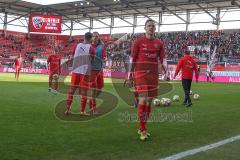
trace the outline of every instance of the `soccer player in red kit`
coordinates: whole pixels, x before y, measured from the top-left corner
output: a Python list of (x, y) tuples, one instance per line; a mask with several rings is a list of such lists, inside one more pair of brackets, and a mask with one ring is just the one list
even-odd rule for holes
[[(93, 114), (97, 114), (98, 113), (96, 107), (96, 98), (97, 96), (101, 91), (104, 85), (103, 72), (103, 64), (106, 59), (106, 49), (104, 45), (101, 41), (99, 37), (99, 33), (97, 32), (93, 32), (92, 43), (92, 48), (94, 49), (94, 53), (92, 53), (91, 58), (92, 58), (91, 69), (91, 73), (90, 78), (88, 84), (85, 85), (87, 88), (88, 86), (92, 93), (91, 97), (89, 97), (89, 104), (91, 111), (92, 109)], [(80, 112), (84, 112), (85, 110), (87, 99), (87, 97), (86, 96), (82, 96), (81, 101), (82, 111)]]
[[(156, 28), (155, 22), (150, 19), (145, 22), (145, 31), (146, 31), (145, 35), (141, 37), (134, 41), (132, 48), (131, 55), (130, 64), (129, 68), (131, 72), (129, 72), (127, 83), (129, 83), (130, 86), (134, 84), (135, 90), (137, 92), (138, 100), (138, 115), (140, 126), (138, 132), (140, 135), (140, 140), (145, 140), (151, 135), (147, 132), (146, 123), (149, 118), (151, 110), (151, 105), (152, 99), (158, 95), (158, 80), (159, 76), (158, 72), (158, 63), (159, 61), (162, 65), (163, 70), (167, 73), (167, 68), (167, 66), (164, 66), (166, 60), (165, 55), (163, 44), (160, 40), (154, 37), (154, 35)], [(165, 78), (167, 78), (167, 74), (166, 74)]]
[[(71, 105), (73, 100), (73, 96), (76, 90), (78, 89), (80, 95), (85, 97), (87, 93), (88, 81), (90, 75), (91, 69), (90, 55), (94, 55), (94, 50), (91, 46), (92, 38), (92, 33), (88, 32), (86, 32), (84, 37), (84, 41), (83, 43), (79, 43), (76, 48), (75, 51), (73, 59), (73, 69), (71, 79), (70, 90), (68, 94), (67, 100), (67, 104), (65, 113), (66, 115), (71, 114)], [(85, 112), (86, 111), (82, 109), (85, 106), (82, 106), (82, 101), (81, 103), (81, 110), (80, 115), (88, 116), (89, 114)]]
[(185, 98), (183, 104), (184, 105), (187, 107), (190, 107), (192, 104), (190, 96), (191, 85), (193, 76), (193, 72), (195, 72), (196, 82), (198, 82), (199, 73), (198, 72), (198, 68), (196, 63), (194, 59), (190, 55), (190, 51), (186, 51), (184, 56), (180, 58), (179, 62), (178, 62), (176, 70), (174, 76), (174, 80), (178, 74), (181, 69), (182, 71), (182, 85), (184, 90), (185, 96)]
[[(92, 46), (95, 50), (95, 54), (99, 54), (101, 55), (96, 55), (97, 59), (98, 57), (100, 61), (100, 65), (102, 65), (97, 69), (101, 69), (99, 73), (98, 72), (97, 80), (97, 84), (96, 88), (98, 89), (97, 92), (97, 94), (99, 94), (104, 86), (103, 68), (105, 66), (103, 66), (106, 61), (107, 56), (106, 52), (106, 48), (104, 44), (101, 40), (99, 36), (99, 33), (97, 32), (93, 32)], [(97, 70), (96, 67), (95, 70)]]
[(18, 80), (19, 78), (20, 71), (22, 66), (22, 59), (20, 54), (15, 60), (14, 62), (15, 68), (15, 79)]
[[(49, 87), (48, 91), (50, 92), (57, 93), (58, 85), (58, 77), (61, 72), (61, 60), (58, 55), (55, 54), (57, 53), (50, 55), (47, 60), (48, 65), (49, 81)], [(54, 78), (54, 82), (53, 84), (53, 80)]]

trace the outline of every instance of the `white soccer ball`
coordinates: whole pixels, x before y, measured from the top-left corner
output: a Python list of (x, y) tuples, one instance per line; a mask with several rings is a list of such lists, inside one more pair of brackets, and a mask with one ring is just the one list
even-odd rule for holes
[(200, 98), (199, 94), (194, 94), (193, 97), (193, 99), (198, 100)]
[(178, 95), (174, 95), (173, 97), (173, 101), (176, 102), (180, 100), (180, 97)]
[(170, 106), (171, 104), (171, 99), (167, 98), (162, 98), (161, 100), (161, 104), (164, 106)]
[(153, 100), (154, 107), (155, 106), (160, 106), (161, 102), (160, 100), (156, 98), (156, 99)]

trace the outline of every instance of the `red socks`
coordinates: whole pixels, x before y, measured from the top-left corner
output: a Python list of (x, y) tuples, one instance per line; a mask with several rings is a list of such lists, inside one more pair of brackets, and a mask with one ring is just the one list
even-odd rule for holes
[(91, 111), (92, 109), (94, 113), (95, 112), (97, 111), (96, 106), (96, 99), (91, 99), (93, 100), (89, 100), (89, 104)]
[(144, 107), (145, 119), (145, 126), (150, 116), (151, 108), (151, 106), (146, 106)]
[(142, 131), (146, 130), (146, 124), (150, 116), (151, 108), (151, 106), (149, 106), (138, 104), (138, 113), (140, 128), (138, 128)]
[(82, 95), (81, 102), (81, 112), (84, 112), (86, 107), (87, 99), (87, 97), (83, 96)]
[(140, 131), (142, 131), (146, 130), (145, 116), (146, 118), (144, 111), (145, 105), (138, 104), (138, 114), (139, 122), (140, 128), (139, 126)]

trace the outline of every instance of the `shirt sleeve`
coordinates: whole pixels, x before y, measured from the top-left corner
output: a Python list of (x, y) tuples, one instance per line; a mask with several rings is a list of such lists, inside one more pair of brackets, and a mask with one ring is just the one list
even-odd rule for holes
[(197, 80), (199, 78), (199, 74), (197, 65), (195, 61), (194, 62), (194, 66), (195, 76)]
[(159, 60), (162, 66), (162, 68), (166, 74), (167, 72), (167, 60), (165, 54), (165, 50), (164, 46), (162, 42), (160, 42), (160, 48), (158, 58), (159, 56)]
[(159, 55), (159, 59), (161, 63), (162, 64), (163, 64), (163, 60), (166, 58), (165, 55), (165, 51), (164, 46), (162, 42), (160, 42), (160, 46)]
[(176, 77), (178, 74), (183, 65), (183, 59), (181, 58), (178, 63), (177, 66), (176, 70), (175, 71), (174, 77)]

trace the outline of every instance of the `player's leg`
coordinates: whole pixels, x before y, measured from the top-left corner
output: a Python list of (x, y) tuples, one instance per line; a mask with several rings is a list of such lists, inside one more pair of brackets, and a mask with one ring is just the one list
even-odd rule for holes
[(87, 116), (91, 114), (85, 112), (85, 110), (88, 98), (89, 86), (88, 80), (86, 81), (85, 79), (88, 79), (86, 78), (87, 76), (88, 75), (83, 75), (81, 76), (80, 85), (80, 105), (81, 103), (80, 111), (80, 115)]
[(87, 99), (87, 94), (88, 90), (87, 86), (82, 85), (81, 88), (81, 93), (80, 100), (81, 106), (80, 111), (80, 115), (89, 115), (89, 114), (85, 112), (85, 110), (88, 98)]
[(16, 79), (18, 80), (19, 79), (20, 67), (17, 68)]
[(97, 107), (96, 99), (97, 93), (97, 91), (95, 87), (92, 87), (92, 94), (91, 98), (92, 104), (92, 108), (93, 114), (98, 114)]
[(72, 73), (71, 80), (70, 88), (67, 98), (67, 104), (65, 114), (70, 114), (71, 107), (73, 99), (73, 96), (75, 92), (79, 85), (80, 78), (80, 74)]
[(184, 100), (183, 105), (186, 105), (188, 100), (188, 96), (190, 93), (191, 92), (188, 93), (188, 89), (186, 79), (182, 79), (182, 85), (184, 92), (185, 96)]
[(213, 83), (215, 80), (215, 76), (213, 74), (212, 79)]
[(53, 88), (56, 92), (58, 88), (58, 79), (55, 79), (53, 83)]
[(49, 76), (48, 87), (49, 85), (48, 91), (51, 92), (52, 88), (53, 74), (54, 73), (50, 73)]
[(147, 92), (145, 87), (141, 86), (136, 86), (136, 90), (138, 93), (138, 115), (139, 125), (139, 129), (138, 133), (140, 134), (140, 140), (146, 140), (144, 139), (148, 138), (146, 129), (146, 125), (147, 115), (146, 108), (148, 104), (148, 92)]
[(98, 93), (97, 92), (98, 80), (102, 78), (100, 76), (99, 78), (100, 72), (101, 71), (97, 71), (93, 70), (91, 73), (90, 84), (89, 82), (90, 91), (89, 89), (90, 93), (89, 91), (90, 96), (89, 98), (90, 104), (90, 108), (92, 108), (92, 113), (94, 114), (98, 114), (97, 109), (96, 98)]
[(151, 106), (153, 98), (158, 96), (158, 86), (149, 86), (147, 101), (146, 108), (145, 106), (146, 120), (146, 124), (147, 122), (150, 117), (151, 110)]
[(70, 114), (72, 102), (73, 100), (73, 96), (77, 88), (76, 86), (71, 85), (70, 88), (67, 98), (67, 103), (66, 110), (65, 114)]
[(15, 70), (15, 78), (16, 80), (17, 71), (17, 67)]
[(56, 73), (58, 76), (58, 77), (53, 77), (55, 78), (53, 84), (54, 85), (52, 85), (54, 90), (57, 91), (58, 87), (58, 84), (59, 75)]
[(186, 80), (187, 90), (187, 106), (185, 107), (189, 107), (193, 104), (192, 103), (190, 95), (191, 86), (192, 80), (188, 79), (190, 80)]
[(97, 78), (97, 84), (96, 88), (97, 88), (96, 92), (96, 96), (99, 96), (102, 91), (102, 89), (104, 86), (104, 82), (103, 71), (102, 70), (98, 73)]
[(148, 97), (148, 93), (146, 92), (142, 92), (144, 93), (139, 93), (139, 96), (138, 101), (139, 99), (138, 107), (138, 111), (139, 121), (140, 125), (138, 133), (140, 133), (140, 140), (144, 141), (145, 140), (151, 135), (147, 132), (146, 124), (147, 126), (147, 121), (150, 115), (151, 109), (151, 107), (148, 101), (149, 101)]
[(210, 77), (212, 81), (213, 82), (215, 78), (212, 72), (211, 71), (211, 76)]
[[(147, 121), (149, 120), (151, 111), (151, 105), (153, 98), (157, 96), (158, 94), (158, 86), (149, 86), (147, 91), (145, 95), (141, 95), (139, 96), (144, 96), (144, 99), (143, 100), (145, 104), (143, 109), (144, 119), (144, 125), (145, 129), (143, 137), (142, 134), (140, 138), (142, 141), (142, 139), (150, 137), (150, 133), (147, 132)], [(140, 104), (140, 101), (139, 102)]]

